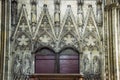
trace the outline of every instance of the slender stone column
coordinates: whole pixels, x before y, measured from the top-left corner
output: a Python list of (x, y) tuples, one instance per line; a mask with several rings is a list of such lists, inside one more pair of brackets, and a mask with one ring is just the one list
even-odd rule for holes
[[(83, 14), (83, 8), (84, 0), (77, 0), (77, 7), (78, 5), (77, 12), (77, 24), (79, 29), (80, 35), (81, 35), (84, 23), (84, 14), (83, 16), (84, 12)], [(80, 45), (80, 51), (79, 60), (80, 58), (79, 62), (80, 60), (79, 65), (80, 71), (79, 69), (80, 74), (83, 74), (83, 70), (82, 66), (83, 68), (82, 58), (83, 56), (82, 45)]]
[(0, 54), (0, 80), (3, 80), (3, 71), (4, 57), (4, 47), (5, 49), (4, 44), (5, 40), (4, 42), (5, 38), (5, 0), (1, 0), (1, 19), (0, 17), (1, 21), (1, 24), (2, 22), (1, 27), (1, 37), (0, 35), (1, 39)]
[(105, 20), (105, 24), (104, 26), (108, 28), (106, 29), (108, 33), (105, 34), (107, 34), (106, 38), (107, 37), (106, 45), (107, 49), (105, 54), (106, 54), (105, 58), (106, 57), (105, 63), (107, 64), (105, 64), (106, 76), (106, 80), (119, 80), (119, 70), (118, 59), (118, 55), (120, 52), (118, 48), (120, 45), (118, 45), (119, 43), (118, 35), (120, 35), (120, 33), (118, 33), (119, 31), (119, 25), (118, 27), (119, 23), (119, 13), (118, 13), (120, 9), (120, 5), (116, 4), (118, 3), (112, 3), (114, 4), (107, 5), (105, 8), (105, 16), (106, 14), (105, 18), (106, 22)]

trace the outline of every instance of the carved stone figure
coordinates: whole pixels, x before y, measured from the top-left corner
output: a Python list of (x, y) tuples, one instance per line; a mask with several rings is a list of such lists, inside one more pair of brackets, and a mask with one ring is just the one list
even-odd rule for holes
[(36, 5), (32, 5), (32, 15), (31, 13), (32, 19), (31, 20), (32, 22), (36, 22), (36, 12), (35, 14), (36, 9)]
[(60, 18), (60, 13), (59, 9), (60, 11), (59, 6), (57, 3), (55, 6), (56, 10), (55, 15), (55, 22), (59, 22)]
[(93, 61), (93, 70), (94, 74), (99, 73), (100, 69), (99, 71), (100, 67), (99, 58), (96, 56), (94, 56)]
[(18, 4), (16, 0), (13, 0), (12, 2), (11, 9), (12, 13), (11, 14), (12, 18), (11, 21), (14, 26), (16, 23), (17, 18), (16, 20), (17, 14), (17, 8)]
[(85, 74), (87, 72), (89, 72), (89, 59), (86, 54), (83, 59), (84, 69)]
[(13, 79), (15, 79), (19, 77), (21, 73), (21, 62), (20, 55), (18, 54), (16, 54), (13, 62), (13, 77), (14, 75)]
[(30, 59), (31, 59), (29, 55), (27, 54), (25, 54), (25, 57), (23, 63), (23, 68), (24, 66), (23, 71), (24, 76), (25, 75), (29, 75), (31, 72), (31, 63)]

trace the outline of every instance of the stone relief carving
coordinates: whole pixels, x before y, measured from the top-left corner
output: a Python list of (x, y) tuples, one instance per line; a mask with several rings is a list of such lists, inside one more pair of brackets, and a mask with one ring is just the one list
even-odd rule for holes
[(96, 74), (94, 75), (99, 74), (101, 73), (100, 70), (101, 63), (100, 65), (99, 50), (98, 52), (96, 47), (94, 47), (92, 51), (91, 47), (90, 50), (88, 47), (84, 47), (84, 49), (83, 54), (84, 52), (83, 56), (82, 61), (83, 64), (81, 65), (85, 65), (84, 66), (82, 70), (83, 73), (87, 75), (90, 74)]
[(27, 41), (30, 40), (24, 36), (26, 35), (22, 35), (21, 37), (17, 39), (19, 41), (19, 45), (28, 45)]
[[(83, 56), (87, 56), (86, 57), (86, 61), (90, 60), (89, 61), (89, 65), (86, 65), (90, 68), (86, 71), (85, 70), (85, 66), (83, 72), (83, 73), (87, 75), (97, 74), (100, 73), (100, 66), (99, 68), (100, 64), (98, 59), (92, 59), (92, 56), (99, 56), (99, 50), (97, 50), (97, 47), (100, 46), (99, 37), (100, 36), (98, 32), (98, 28), (96, 27), (96, 23), (94, 23), (94, 16), (92, 15), (93, 13), (91, 9), (91, 7), (89, 7), (90, 10), (88, 16), (89, 14), (87, 21), (86, 22), (86, 26), (83, 31), (84, 32), (84, 36), (83, 43), (84, 41), (84, 46), (83, 51), (84, 49), (83, 54), (84, 52)], [(86, 64), (85, 60), (83, 60), (83, 64)], [(84, 57), (82, 58), (85, 59)]]
[(82, 73), (87, 74), (85, 73), (89, 73), (90, 69), (90, 58), (89, 60), (90, 51), (88, 47), (86, 47), (88, 46), (84, 47), (83, 53), (82, 62), (83, 64), (81, 65), (84, 65), (82, 71)]
[(42, 41), (40, 42), (48, 43), (50, 41), (50, 37), (46, 35), (43, 35), (43, 37), (38, 38)]
[(20, 25), (21, 30), (24, 31), (25, 31), (25, 30), (28, 26), (24, 24), (26, 23), (22, 23), (22, 25)]
[(32, 70), (32, 66), (31, 68), (32, 64), (32, 58), (30, 53), (31, 53), (30, 49), (28, 48), (25, 50), (20, 50), (20, 48), (19, 48), (13, 53), (15, 53), (13, 59), (13, 68), (12, 66), (13, 73), (12, 71), (13, 75), (13, 78), (11, 79), (15, 80), (19, 79), (23, 79), (27, 77), (27, 75), (31, 74), (33, 71)]
[(100, 62), (98, 57), (96, 56), (94, 56), (93, 59), (93, 73), (96, 74), (100, 73)]
[(90, 69), (90, 65), (89, 67), (90, 64), (90, 61), (88, 57), (86, 55), (83, 59), (84, 67), (84, 73), (89, 73)]
[(32, 73), (31, 70), (32, 70), (31, 65), (31, 58), (30, 53), (28, 54), (23, 55), (26, 57), (24, 57), (23, 66), (23, 73), (24, 75), (28, 75)]
[(87, 27), (90, 32), (95, 29), (94, 25), (91, 23), (89, 23)]
[(69, 31), (73, 28), (71, 27), (75, 27), (74, 26), (71, 22), (68, 21), (65, 26), (66, 27), (68, 28), (65, 28)]
[(84, 40), (88, 43), (86, 43), (88, 47), (89, 46), (91, 45), (92, 46), (96, 45), (95, 44), (96, 39), (94, 38), (92, 37), (94, 36), (90, 36)]
[(17, 79), (21, 74), (21, 69), (22, 71), (21, 66), (22, 62), (21, 58), (19, 54), (16, 54), (14, 58), (13, 65), (13, 76), (14, 74), (13, 79)]
[(73, 44), (74, 40), (74, 38), (70, 35), (66, 35), (68, 36), (64, 37), (65, 43), (68, 44)]
[[(67, 8), (65, 15), (65, 16), (61, 22), (61, 23), (60, 22), (60, 7), (57, 3), (56, 6), (55, 22), (56, 20), (55, 24), (53, 23), (54, 21), (50, 14), (49, 13), (49, 9), (46, 4), (43, 5), (43, 9), (41, 12), (40, 17), (38, 21), (38, 23), (36, 19), (37, 15), (36, 13), (33, 13), (37, 11), (36, 5), (38, 4), (32, 4), (31, 2), (31, 8), (32, 6), (31, 13), (32, 13), (31, 17), (32, 17), (30, 21), (28, 18), (28, 17), (25, 5), (22, 6), (19, 21), (18, 19), (18, 23), (16, 26), (16, 30), (14, 31), (13, 38), (14, 39), (12, 43), (18, 47), (22, 46), (23, 49), (24, 47), (24, 51), (22, 52), (25, 52), (26, 48), (25, 47), (29, 48), (29, 51), (31, 51), (27, 54), (31, 54), (32, 50), (33, 50), (36, 48), (37, 48), (42, 45), (43, 46), (50, 46), (57, 52), (59, 52), (63, 47), (68, 46), (73, 46), (79, 50), (83, 53), (82, 62), (83, 68), (81, 71), (84, 73), (90, 73), (92, 68), (91, 69), (91, 65), (93, 65), (93, 73), (98, 73), (100, 68), (99, 67), (98, 65), (100, 65), (99, 62), (100, 61), (98, 57), (94, 57), (93, 59), (90, 58), (94, 53), (98, 55), (99, 53), (99, 49), (97, 54), (97, 52), (92, 52), (92, 48), (98, 46), (100, 46), (99, 39), (99, 32), (94, 13), (92, 9), (93, 9), (89, 4), (88, 10), (88, 14), (85, 16), (87, 16), (84, 20), (85, 15), (83, 15), (84, 10), (82, 9), (83, 5), (83, 3), (77, 4), (79, 5), (78, 18), (77, 22), (74, 15), (72, 11), (71, 5), (68, 5)], [(22, 65), (24, 66), (23, 70), (23, 74), (26, 75), (27, 75), (33, 72), (31, 70), (31, 67), (30, 67), (32, 63), (31, 64), (30, 56), (26, 54), (26, 55), (24, 54), (24, 57)], [(19, 64), (21, 64), (19, 60), (17, 60), (16, 65), (16, 67), (21, 65)], [(56, 27), (55, 25), (58, 25), (58, 21), (60, 24), (57, 29), (60, 29), (56, 31)], [(32, 25), (32, 22), (36, 23), (36, 25)], [(18, 68), (17, 68), (15, 69), (20, 69)]]

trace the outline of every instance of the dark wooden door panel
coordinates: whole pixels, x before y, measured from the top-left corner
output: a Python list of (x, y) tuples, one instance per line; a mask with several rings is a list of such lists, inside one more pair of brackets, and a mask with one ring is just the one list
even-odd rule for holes
[(38, 50), (35, 56), (35, 73), (55, 73), (55, 54), (54, 53), (51, 49), (45, 48), (40, 49), (42, 50)]
[(78, 65), (78, 60), (60, 60), (60, 73), (79, 73), (79, 67), (78, 69), (79, 63)]
[(36, 65), (35, 72), (38, 73), (55, 73), (55, 60), (36, 60)]
[(39, 51), (38, 51), (36, 55), (35, 56), (35, 73), (54, 73), (59, 72), (64, 74), (65, 72), (65, 74), (70, 73), (79, 73), (79, 54), (75, 51), (71, 49), (67, 49), (60, 52), (60, 54), (55, 54), (55, 52), (51, 50), (47, 49), (43, 49)]

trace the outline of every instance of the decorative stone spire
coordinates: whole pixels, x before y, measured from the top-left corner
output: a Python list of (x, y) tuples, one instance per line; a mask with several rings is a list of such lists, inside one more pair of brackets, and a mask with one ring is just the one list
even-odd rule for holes
[(77, 0), (78, 2), (78, 4), (83, 4), (84, 2), (84, 0)]
[(37, 9), (36, 11), (37, 8), (36, 4), (37, 6), (37, 0), (31, 0), (31, 21), (32, 25), (35, 25), (37, 21)]
[(103, 1), (99, 0), (97, 2), (97, 20), (98, 26), (102, 26), (102, 20), (103, 22), (102, 18), (103, 20), (102, 11), (102, 2)]
[(55, 0), (55, 14), (54, 12), (55, 19), (55, 23), (57, 23), (57, 25), (60, 21), (60, 0)]
[(84, 0), (78, 0), (78, 12), (77, 10), (78, 17), (77, 22), (78, 20), (78, 24), (79, 28), (81, 26), (83, 26), (84, 17), (83, 12), (83, 6)]
[(56, 28), (55, 32), (56, 30), (56, 35), (60, 34), (59, 33), (60, 21), (60, 0), (54, 0), (55, 7), (54, 10), (55, 8), (54, 17), (54, 23)]
[(43, 7), (44, 12), (46, 13), (47, 8), (47, 4), (44, 4)]
[(60, 25), (60, 0), (55, 0), (55, 4), (54, 2), (55, 6), (55, 10), (54, 17), (55, 25), (58, 26)]
[(31, 27), (32, 25), (31, 29), (32, 27), (32, 32), (34, 33), (36, 28), (37, 18), (37, 0), (31, 0)]
[(11, 14), (12, 18), (11, 21), (12, 25), (16, 25), (17, 21), (17, 8), (18, 4), (17, 0), (12, 0), (11, 5), (12, 3), (11, 8)]

